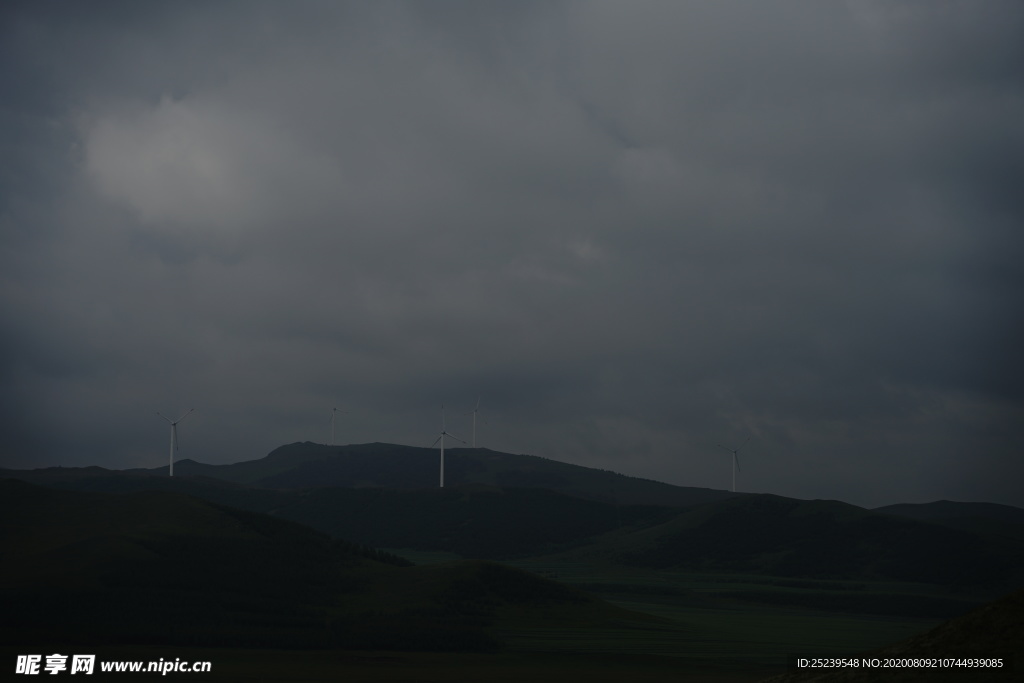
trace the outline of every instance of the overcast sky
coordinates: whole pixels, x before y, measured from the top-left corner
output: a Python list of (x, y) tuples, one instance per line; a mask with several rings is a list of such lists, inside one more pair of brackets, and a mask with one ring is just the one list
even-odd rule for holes
[(157, 467), (168, 461), (168, 426), (157, 415), (197, 410), (180, 425), (181, 457), (217, 464), (256, 459), (291, 441), (329, 442), (332, 406), (347, 408), (336, 424), (338, 443), (389, 442), (428, 447), (439, 432), (443, 402), (449, 431), (470, 441), (472, 404), (481, 396), (477, 443), (689, 486), (730, 487), (730, 448), (742, 444), (738, 490), (869, 505), (953, 499), (1024, 505), (1024, 248), (1024, 5), (1017, 0), (802, 2), (472, 2), (8, 2), (0, 12), (0, 342), (1, 466)]

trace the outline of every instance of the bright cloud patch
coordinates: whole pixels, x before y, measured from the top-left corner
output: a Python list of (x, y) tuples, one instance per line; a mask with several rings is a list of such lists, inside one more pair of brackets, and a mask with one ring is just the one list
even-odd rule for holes
[(329, 202), (344, 187), (340, 174), (329, 158), (297, 144), (269, 121), (208, 102), (163, 99), (154, 107), (133, 106), (98, 116), (84, 132), (87, 168), (99, 191), (108, 198), (135, 210), (146, 224), (200, 228), (207, 231), (235, 231), (281, 218), (283, 207), (303, 207), (306, 211)]

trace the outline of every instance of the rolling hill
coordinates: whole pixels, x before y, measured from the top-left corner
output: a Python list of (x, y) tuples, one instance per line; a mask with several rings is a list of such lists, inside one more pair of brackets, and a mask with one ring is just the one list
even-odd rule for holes
[(1011, 506), (991, 503), (961, 502), (943, 500), (924, 504), (898, 504), (875, 508), (873, 512), (927, 521), (967, 518), (988, 519), (1017, 524), (1024, 524), (1024, 509)]
[[(330, 446), (305, 442), (281, 446), (262, 459), (225, 465), (209, 465), (187, 460), (176, 463), (176, 474), (209, 477), (254, 487), (277, 489), (305, 489), (325, 487), (367, 487), (409, 489), (438, 487), (439, 453), (436, 449), (377, 443), (342, 446)], [(504, 453), (483, 448), (455, 448), (445, 450), (446, 486), (475, 483), (500, 487), (543, 488), (582, 498), (626, 504), (666, 505), (684, 507), (736, 496), (731, 492), (695, 487), (682, 487), (528, 455)], [(148, 470), (152, 473), (166, 473), (166, 467)]]
[[(166, 469), (113, 471), (92, 467), (0, 472), (47, 486), (95, 492), (169, 491), (302, 524), (334, 537), (373, 547), (449, 553), (469, 559), (502, 560), (543, 556), (651, 571), (751, 574), (812, 580), (917, 582), (984, 599), (1024, 584), (1024, 537), (1017, 534), (1023, 510), (1006, 506), (944, 502), (868, 510), (836, 501), (803, 501), (768, 495), (738, 494), (674, 486), (529, 456), (499, 453), (480, 448), (446, 451), (448, 488), (436, 487), (436, 450), (382, 444), (334, 447), (300, 442), (280, 447), (263, 459), (227, 465), (206, 465), (186, 460), (178, 463), (176, 477), (166, 477)], [(959, 604), (910, 606), (909, 612), (942, 616), (956, 611)], [(814, 595), (799, 599), (840, 608), (836, 596)], [(765, 594), (763, 601), (796, 600), (793, 595)]]
[(675, 508), (634, 505), (621, 505), (574, 497), (543, 489), (505, 489), (479, 484), (462, 484), (441, 489), (317, 488), (305, 490), (283, 490), (250, 488), (212, 478), (189, 476), (162, 477), (145, 472), (120, 472), (89, 468), (80, 475), (67, 467), (17, 473), (31, 483), (72, 490), (111, 493), (128, 493), (154, 490), (184, 494), (216, 503), (299, 522), (330, 535), (373, 546), (447, 552), (474, 559), (503, 559), (548, 553), (590, 542), (600, 535), (616, 529), (644, 527), (668, 519)]
[(988, 592), (1009, 590), (1024, 583), (1024, 542), (1011, 538), (1003, 538), (921, 521), (880, 514), (838, 501), (804, 501), (765, 494), (746, 496), (690, 508), (663, 523), (566, 552), (565, 557), (602, 557), (620, 564), (653, 569), (751, 573), (820, 579), (909, 581), (941, 585), (956, 589), (976, 589)]
[[(539, 459), (471, 449), (456, 450), (444, 490), (436, 487), (436, 451), (371, 444), (349, 453), (310, 444), (291, 444), (258, 461), (215, 466), (181, 460), (172, 479), (163, 469), (114, 471), (93, 467), (0, 472), (25, 481), (0, 481), (0, 513), (19, 522), (4, 528), (0, 575), (0, 633), (8, 643), (190, 644), (205, 647), (430, 650), (435, 651), (574, 652), (611, 650), (662, 657), (685, 651), (691, 663), (701, 661), (704, 640), (731, 654), (757, 641), (759, 667), (783, 647), (778, 634), (799, 623), (786, 642), (850, 642), (866, 648), (903, 637), (1024, 584), (1024, 540), (1002, 532), (1016, 509), (954, 508), (968, 516), (935, 514), (939, 507), (910, 506), (922, 519), (830, 501), (803, 501), (767, 495), (727, 494), (694, 503), (692, 490)], [(591, 595), (490, 560), (503, 560), (581, 588)], [(386, 548), (427, 564), (410, 568), (374, 548)], [(635, 504), (649, 493), (670, 505)], [(895, 636), (883, 639), (876, 627), (883, 623)], [(464, 561), (435, 563), (442, 553)], [(978, 528), (957, 527), (965, 518)], [(590, 597), (595, 592), (618, 607)], [(388, 487), (373, 483), (391, 477)]]
[(745, 495), (687, 508), (615, 504), (570, 496), (548, 490), (465, 484), (442, 489), (316, 488), (300, 490), (253, 488), (212, 478), (190, 476), (160, 477), (147, 472), (114, 472), (89, 468), (79, 473), (63, 468), (20, 473), (40, 484), (90, 491), (125, 492), (157, 489), (186, 494), (217, 503), (299, 522), (326, 534), (375, 547), (444, 552), (467, 558), (498, 560), (547, 555), (579, 561), (657, 571), (694, 571), (848, 581), (901, 581), (925, 583), (987, 597), (1024, 583), (1024, 540), (991, 532), (1006, 523), (996, 519), (982, 523), (982, 529), (964, 529), (871, 511), (836, 501), (802, 501), (769, 495)]
[(1024, 510), (1011, 506), (989, 503), (956, 502), (943, 500), (925, 504), (899, 504), (877, 508), (873, 512), (930, 522), (962, 530), (1024, 541)]
[(143, 644), (287, 648), (405, 649), (455, 651), (496, 649), (501, 643), (499, 635), (539, 625), (553, 608), (575, 628), (600, 630), (604, 622), (631, 623), (641, 630), (658, 620), (614, 607), (566, 586), (508, 567), (480, 561), (416, 567), (386, 553), (330, 537), (293, 522), (230, 508), (174, 493), (150, 492), (117, 495), (45, 489), (21, 481), (1, 480), (0, 514), (19, 523), (3, 525), (0, 564), (0, 633), (7, 644)]

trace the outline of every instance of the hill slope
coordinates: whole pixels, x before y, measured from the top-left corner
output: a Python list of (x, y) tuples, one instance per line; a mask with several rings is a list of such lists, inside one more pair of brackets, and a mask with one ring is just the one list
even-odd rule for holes
[(588, 543), (613, 530), (645, 527), (666, 520), (674, 509), (651, 506), (616, 505), (572, 497), (544, 489), (500, 488), (472, 484), (439, 489), (400, 491), (381, 489), (315, 489), (296, 496), (273, 512), (277, 515), (304, 523), (332, 535), (355, 539), (375, 546), (449, 552), (468, 557), (484, 559), (504, 559), (544, 554)]
[(764, 494), (747, 496), (688, 509), (667, 522), (626, 535), (609, 538), (591, 546), (567, 552), (567, 556), (601, 555), (620, 564), (657, 569), (743, 572), (798, 577), (838, 579), (884, 579), (1003, 591), (1024, 583), (1024, 542), (1007, 538), (996, 538), (940, 525), (879, 514), (837, 501), (802, 501)]
[(935, 523), (952, 528), (1015, 539), (1024, 541), (1024, 509), (1011, 506), (989, 503), (956, 502), (943, 500), (925, 504), (899, 504), (877, 508), (873, 512)]
[(299, 522), (322, 532), (372, 546), (448, 552), (474, 559), (503, 559), (548, 553), (589, 542), (604, 533), (621, 528), (638, 528), (658, 523), (670, 517), (674, 508), (616, 504), (579, 498), (541, 489), (507, 489), (477, 484), (451, 486), (443, 489), (317, 488), (306, 490), (284, 490), (249, 488), (212, 478), (188, 476), (167, 477), (135, 472), (128, 473), (91, 468), (79, 477), (69, 469), (36, 470), (19, 474), (36, 484), (92, 492), (124, 493), (156, 490), (186, 494), (212, 502)]
[(322, 532), (372, 546), (448, 552), (477, 559), (502, 559), (562, 553), (565, 557), (656, 570), (748, 573), (823, 579), (890, 580), (928, 583), (990, 596), (1024, 583), (1024, 539), (996, 532), (1007, 524), (998, 520), (975, 520), (980, 528), (960, 528), (873, 512), (837, 501), (802, 501), (767, 495), (746, 495), (685, 509), (624, 505), (588, 500), (539, 489), (508, 489), (470, 484), (442, 489), (318, 488), (307, 490), (254, 489), (209, 478), (89, 470), (80, 474), (66, 468), (23, 472), (38, 483), (97, 491), (169, 490), (306, 524)]
[(216, 505), (177, 494), (158, 492), (117, 495), (43, 489), (20, 481), (1, 480), (0, 513), (9, 521), (0, 532), (0, 606), (0, 634), (7, 643), (56, 645), (60, 643), (193, 645), (241, 647), (454, 650), (492, 649), (500, 645), (494, 634), (510, 609), (523, 627), (537, 625), (552, 608), (581, 627), (601, 629), (602, 622), (628, 620), (643, 628), (652, 618), (620, 610), (572, 589), (519, 570), (483, 562), (407, 568), (398, 558), (326, 536), (296, 523)]
[[(176, 463), (176, 474), (210, 477), (245, 485), (276, 489), (303, 489), (323, 487), (373, 487), (406, 489), (439, 487), (439, 450), (381, 443), (340, 446), (329, 446), (305, 442), (279, 447), (262, 459), (226, 465), (208, 465), (187, 460)], [(472, 483), (502, 487), (543, 488), (583, 498), (628, 504), (687, 506), (733, 497), (734, 493), (695, 487), (682, 487), (528, 455), (507, 454), (482, 448), (457, 448), (445, 450), (445, 483), (449, 486)], [(157, 468), (149, 472), (166, 472), (166, 468)]]
[(1024, 509), (1006, 505), (990, 503), (959, 502), (943, 500), (925, 504), (898, 504), (875, 508), (873, 512), (927, 521), (932, 521), (959, 518), (975, 518), (988, 519), (1017, 524), (1024, 524)]

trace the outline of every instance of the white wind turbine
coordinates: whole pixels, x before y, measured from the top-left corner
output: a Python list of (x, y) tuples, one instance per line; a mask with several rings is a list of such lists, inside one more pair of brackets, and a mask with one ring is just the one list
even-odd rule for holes
[(188, 411), (176, 420), (172, 421), (168, 418), (157, 411), (156, 414), (166, 420), (171, 425), (170, 448), (169, 471), (169, 476), (173, 476), (173, 471), (174, 453), (177, 448), (178, 443), (176, 430), (178, 424), (194, 410), (194, 408)]
[(738, 449), (730, 449), (723, 445), (719, 444), (718, 445), (733, 454), (732, 463), (733, 463), (732, 482), (732, 492), (736, 492), (736, 473), (739, 468), (738, 461), (738, 451), (750, 440), (749, 436)]
[[(476, 449), (476, 420), (477, 414), (479, 410), (481, 400), (479, 395), (475, 406), (471, 413), (473, 420), (472, 443), (472, 447)], [(484, 418), (484, 424), (486, 421)]]
[(335, 445), (335, 420), (337, 413), (347, 414), (349, 412), (338, 408), (334, 407), (332, 411), (331, 424), (331, 438), (330, 445), (333, 446)]
[(442, 404), (442, 430), (438, 438), (431, 446), (431, 448), (439, 442), (440, 442), (440, 487), (444, 488), (444, 441), (445, 435), (465, 444), (466, 442), (447, 432), (445, 428), (444, 411), (444, 407)]

